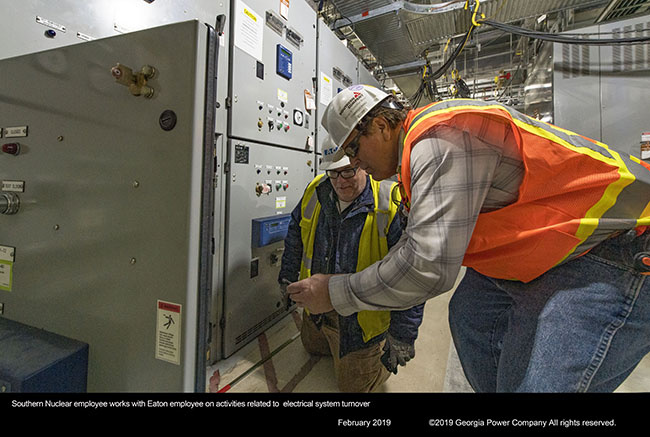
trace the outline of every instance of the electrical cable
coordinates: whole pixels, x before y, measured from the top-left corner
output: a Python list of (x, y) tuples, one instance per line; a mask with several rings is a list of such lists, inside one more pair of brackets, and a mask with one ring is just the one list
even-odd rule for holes
[[(431, 66), (428, 62), (423, 73), (421, 84), (416, 92), (408, 99), (414, 107), (418, 107), (422, 97), (428, 93), (432, 100), (438, 96), (437, 87), (436, 89), (435, 81), (445, 73), (462, 51), (476, 26), (472, 25), (465, 35), (462, 41), (456, 47), (454, 51), (448, 59), (434, 72), (427, 74), (428, 66)], [(426, 59), (426, 56), (428, 49), (424, 51), (423, 55)]]
[(486, 19), (480, 21), (480, 24), (485, 24), (506, 32), (540, 40), (566, 44), (589, 45), (605, 46), (606, 45), (629, 45), (650, 43), (650, 36), (627, 38), (595, 39), (584, 38), (583, 35), (577, 34), (566, 35), (549, 33), (530, 30), (515, 26)]
[[(549, 42), (566, 44), (603, 46), (610, 45), (630, 45), (650, 43), (650, 36), (598, 39), (592, 39), (585, 37), (591, 34), (556, 34), (531, 30), (495, 21), (482, 15), (477, 21), (479, 1), (476, 2), (472, 17), (472, 23), (463, 40), (456, 48), (452, 54), (435, 72), (429, 73), (430, 65), (428, 60), (424, 68), (420, 85), (413, 95), (408, 99), (414, 106), (418, 107), (422, 97), (428, 94), (431, 99), (437, 96), (437, 90), (435, 84), (435, 80), (442, 76), (461, 53), (473, 30), (477, 27), (484, 24), (488, 25), (504, 32)], [(509, 83), (497, 98), (502, 98), (514, 78), (514, 74)], [(425, 59), (429, 49), (427, 48), (422, 54)], [(499, 11), (506, 2), (505, 0), (500, 6)], [(469, 1), (467, 1), (465, 9), (468, 9)]]
[(448, 11), (453, 4), (464, 2), (467, 3), (467, 0), (452, 0), (447, 2), (439, 4), (433, 5), (415, 3), (407, 1), (402, 2), (401, 9), (410, 13), (416, 14), (427, 15), (433, 15), (442, 13)]

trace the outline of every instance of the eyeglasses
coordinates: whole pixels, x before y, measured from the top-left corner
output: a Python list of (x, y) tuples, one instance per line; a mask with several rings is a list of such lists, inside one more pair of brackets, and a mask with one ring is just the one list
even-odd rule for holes
[(362, 129), (359, 132), (353, 140), (344, 147), (344, 151), (347, 156), (351, 158), (354, 158), (358, 153), (360, 145), (359, 141), (361, 136), (363, 133)]
[(400, 182), (393, 186), (391, 193), (391, 200), (393, 204), (397, 206), (397, 210), (399, 215), (401, 219), (403, 229), (405, 229), (408, 221), (408, 212), (410, 208), (410, 202), (408, 202), (403, 184)]
[(336, 179), (340, 176), (345, 179), (348, 179), (354, 177), (358, 169), (358, 167), (353, 167), (355, 168), (349, 168), (342, 170), (338, 171), (334, 170), (326, 170), (326, 173), (328, 177), (332, 179)]

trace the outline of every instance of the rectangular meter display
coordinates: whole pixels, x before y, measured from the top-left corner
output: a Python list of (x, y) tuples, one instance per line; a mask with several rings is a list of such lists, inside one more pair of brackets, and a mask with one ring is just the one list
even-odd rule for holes
[(287, 49), (280, 44), (277, 44), (276, 55), (276, 73), (281, 76), (289, 80), (292, 78), (292, 52)]
[(262, 218), (257, 218), (252, 220), (252, 247), (263, 247), (275, 242), (283, 240), (286, 236), (288, 231), (288, 227), (291, 220), (291, 214), (283, 214), (280, 215)]

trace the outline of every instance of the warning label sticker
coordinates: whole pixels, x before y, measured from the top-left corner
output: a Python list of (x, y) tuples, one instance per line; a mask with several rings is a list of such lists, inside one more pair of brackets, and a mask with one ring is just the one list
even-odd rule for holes
[(15, 249), (13, 247), (5, 246), (0, 246), (0, 290), (10, 291), (12, 290), (13, 274), (13, 266)]
[(156, 347), (155, 358), (175, 364), (180, 365), (181, 341), (181, 326), (182, 306), (178, 304), (157, 300), (157, 307)]
[(0, 290), (11, 291), (12, 287), (12, 271), (13, 263), (2, 260), (0, 260)]

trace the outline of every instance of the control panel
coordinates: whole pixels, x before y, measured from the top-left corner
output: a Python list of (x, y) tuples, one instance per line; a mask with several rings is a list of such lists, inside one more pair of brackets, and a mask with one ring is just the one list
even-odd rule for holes
[(255, 188), (255, 192), (258, 197), (262, 195), (269, 195), (273, 193), (279, 193), (286, 192), (290, 187), (288, 178), (289, 168), (285, 166), (265, 164), (255, 164), (255, 172), (260, 176), (260, 180), (256, 182)]
[[(24, 140), (27, 136), (28, 132), (28, 126), (15, 126), (11, 127), (0, 127), (0, 145), (1, 143), (0, 162), (6, 164), (7, 169), (12, 168), (9, 164), (20, 164), (20, 162), (15, 162), (14, 159), (21, 159), (20, 154)], [(0, 214), (11, 215), (18, 213), (20, 206), (20, 197), (25, 189), (25, 181), (7, 178), (7, 174), (3, 172), (0, 189)], [(8, 279), (11, 274), (10, 269), (11, 265), (3, 265), (0, 271), (0, 289), (7, 289), (11, 286)]]
[[(274, 103), (266, 103), (259, 100), (256, 102), (258, 116), (256, 126), (258, 132), (266, 132), (271, 134), (276, 132), (281, 133), (288, 134), (291, 129), (303, 128), (305, 134), (310, 129), (309, 120), (309, 115), (297, 108), (289, 109), (284, 101), (281, 100)], [(304, 145), (306, 150), (310, 150), (308, 142), (310, 138), (307, 138)], [(286, 138), (285, 136), (274, 137), (275, 142), (276, 140)]]
[(288, 13), (281, 14), (266, 0), (235, 0), (231, 20), (232, 55), (229, 98), (229, 137), (314, 152), (315, 120), (310, 120), (316, 113), (314, 78), (316, 74), (316, 14), (305, 1), (290, 2)]
[[(227, 175), (228, 185), (227, 224), (226, 243), (228, 255), (225, 261), (224, 340), (224, 353), (227, 357), (287, 313), (277, 281), (284, 247), (284, 241), (293, 209), (298, 205), (306, 187), (314, 176), (314, 153), (240, 140), (230, 139), (229, 144), (231, 165)], [(246, 308), (246, 317), (242, 317), (237, 308)]]

